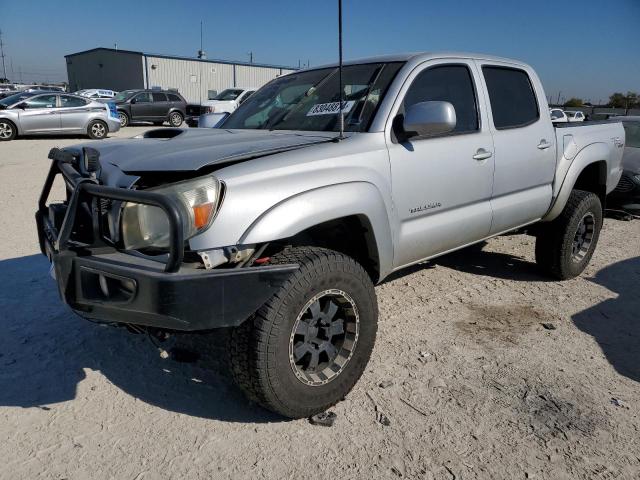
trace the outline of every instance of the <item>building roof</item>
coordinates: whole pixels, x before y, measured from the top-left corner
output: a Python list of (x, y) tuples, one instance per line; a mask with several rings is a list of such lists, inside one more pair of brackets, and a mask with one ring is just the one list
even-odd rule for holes
[(253, 63), (248, 62), (214, 59), (201, 59), (193, 57), (159, 54), (147, 52), (108, 48), (100, 47), (91, 49), (66, 55), (65, 58), (68, 58), (98, 51), (107, 51), (121, 53), (133, 54), (150, 57), (156, 57), (170, 59), (194, 61), (234, 65), (273, 68), (291, 70), (298, 70), (298, 67), (271, 64)]

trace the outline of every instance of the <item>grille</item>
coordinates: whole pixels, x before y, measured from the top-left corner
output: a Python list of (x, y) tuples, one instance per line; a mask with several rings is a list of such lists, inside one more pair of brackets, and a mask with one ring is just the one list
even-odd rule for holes
[(635, 185), (632, 179), (625, 175), (623, 175), (615, 189), (616, 192), (624, 193), (632, 191), (635, 187)]

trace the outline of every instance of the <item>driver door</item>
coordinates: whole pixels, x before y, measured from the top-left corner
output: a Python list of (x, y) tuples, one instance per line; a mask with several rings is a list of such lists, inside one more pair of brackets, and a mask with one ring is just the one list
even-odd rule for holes
[(153, 105), (152, 96), (151, 92), (143, 92), (136, 95), (131, 101), (131, 114), (132, 120), (149, 120), (154, 117), (153, 112)]
[[(494, 174), (493, 141), (486, 116), (486, 107), (477, 68), (471, 60), (457, 59), (455, 61), (437, 60), (427, 62), (413, 70), (401, 91), (387, 126), (387, 138), (391, 167), (392, 193), (399, 223), (395, 239), (394, 268), (399, 268), (482, 239), (489, 235), (492, 218), (491, 200)], [(445, 101), (452, 104), (456, 112), (456, 126), (452, 132), (437, 136), (402, 139), (400, 131), (405, 109), (417, 103), (428, 101)]]
[(19, 119), (22, 132), (26, 134), (41, 133), (46, 133), (52, 131), (58, 131), (60, 128), (60, 118), (59, 111), (57, 107), (57, 94), (45, 94), (32, 97), (23, 102), (25, 108), (19, 111)]

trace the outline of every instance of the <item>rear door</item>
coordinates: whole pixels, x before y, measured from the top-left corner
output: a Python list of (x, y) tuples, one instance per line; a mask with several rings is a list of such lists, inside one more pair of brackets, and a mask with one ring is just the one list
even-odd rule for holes
[(159, 120), (162, 119), (166, 119), (171, 105), (168, 101), (166, 94), (161, 92), (152, 92), (153, 106), (153, 110), (152, 110), (154, 118)]
[(89, 110), (88, 105), (91, 101), (74, 96), (68, 95), (60, 95), (59, 100), (60, 126), (62, 131), (71, 132), (82, 132), (87, 128), (89, 116)]
[(45, 133), (53, 131), (58, 131), (60, 128), (60, 116), (57, 107), (57, 94), (44, 94), (30, 98), (23, 102), (25, 108), (19, 112), (20, 125), (23, 133)]
[[(394, 267), (401, 267), (484, 238), (489, 234), (492, 214), (490, 205), (494, 171), (493, 144), (485, 107), (478, 70), (472, 60), (457, 59), (453, 60), (435, 60), (426, 62), (411, 73), (401, 91), (387, 127), (387, 141), (391, 166), (392, 190), (394, 204), (400, 224), (395, 242)], [(408, 106), (424, 101), (448, 101), (455, 107), (457, 121), (454, 131), (443, 135), (423, 138), (417, 137), (401, 142), (394, 133), (394, 125), (399, 122)]]
[(476, 61), (482, 73), (490, 114), (490, 123), (495, 149), (495, 170), (492, 201), (493, 217), (491, 234), (499, 233), (540, 219), (549, 208), (552, 197), (552, 186), (556, 164), (555, 131), (549, 118), (543, 89), (537, 77), (531, 69), (506, 63)]
[(150, 120), (154, 118), (153, 111), (153, 105), (151, 92), (142, 92), (133, 97), (130, 105), (131, 111), (131, 115), (132, 119), (139, 120)]

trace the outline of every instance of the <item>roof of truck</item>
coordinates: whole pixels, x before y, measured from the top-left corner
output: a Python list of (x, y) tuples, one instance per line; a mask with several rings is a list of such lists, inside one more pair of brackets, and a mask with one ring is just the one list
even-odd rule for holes
[[(459, 52), (448, 52), (416, 52), (389, 54), (343, 61), (343, 65), (349, 65), (371, 63), (406, 62), (412, 60), (422, 61), (440, 58), (469, 58), (481, 60), (497, 61), (522, 65), (526, 64), (518, 60), (502, 57), (479, 53)], [(338, 66), (337, 62), (333, 63), (312, 67), (307, 70)]]

